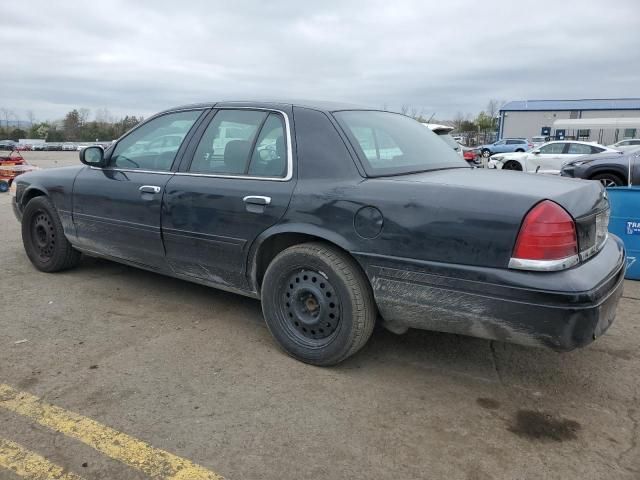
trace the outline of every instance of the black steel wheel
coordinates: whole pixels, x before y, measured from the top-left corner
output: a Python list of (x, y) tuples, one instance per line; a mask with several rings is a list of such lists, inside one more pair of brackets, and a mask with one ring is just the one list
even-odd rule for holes
[(341, 315), (340, 299), (330, 281), (319, 271), (303, 269), (292, 273), (286, 283), (283, 300), (285, 305), (290, 331), (306, 340), (310, 340), (319, 345), (328, 342), (338, 329)]
[(53, 255), (56, 244), (56, 232), (49, 214), (45, 210), (38, 209), (30, 220), (29, 231), (30, 229), (31, 242), (38, 257), (41, 262), (48, 262)]
[(79, 262), (81, 254), (73, 248), (64, 235), (63, 227), (55, 208), (46, 197), (42, 196), (30, 200), (24, 211), (22, 221), (22, 235), (24, 247), (28, 257), (35, 267), (42, 271), (53, 272), (74, 267)]
[(262, 307), (267, 326), (278, 343), (291, 356), (308, 363), (326, 366), (338, 363), (357, 352), (366, 342), (372, 333), (377, 313), (369, 281), (353, 258), (344, 252), (332, 246), (313, 242), (290, 247), (276, 256), (267, 269), (262, 284)]

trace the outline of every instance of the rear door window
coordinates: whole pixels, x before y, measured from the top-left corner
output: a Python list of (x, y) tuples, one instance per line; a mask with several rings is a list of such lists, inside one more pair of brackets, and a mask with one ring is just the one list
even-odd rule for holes
[(189, 171), (196, 173), (219, 175), (269, 177), (280, 178), (286, 175), (288, 155), (284, 121), (279, 113), (257, 110), (221, 110), (216, 114), (204, 133), (195, 152)]
[(570, 154), (580, 154), (578, 155), (591, 154), (592, 152), (592, 146), (576, 143), (570, 143), (569, 146), (567, 153)]
[(554, 143), (552, 144), (548, 144), (543, 146), (539, 149), (541, 154), (562, 154), (566, 145), (563, 143)]

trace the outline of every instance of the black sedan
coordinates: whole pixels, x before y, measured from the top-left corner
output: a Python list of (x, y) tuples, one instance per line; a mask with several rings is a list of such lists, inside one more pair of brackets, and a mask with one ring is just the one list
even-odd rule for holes
[(107, 149), (88, 147), (79, 153), (83, 165), (29, 173), (17, 179), (13, 207), (22, 224), (23, 245), (31, 262), (42, 271), (53, 272), (77, 266), (82, 254), (97, 256), (262, 300), (264, 316), (272, 335), (287, 353), (307, 363), (333, 365), (355, 353), (368, 341), (376, 321), (398, 334), (415, 327), (564, 350), (585, 346), (611, 325), (622, 290), (625, 262), (623, 244), (607, 232), (609, 205), (603, 188), (597, 183), (505, 172), (498, 177), (493, 172), (471, 168), (452, 149), (421, 124), (403, 115), (342, 105), (227, 102), (179, 107), (160, 113), (128, 132)]
[(564, 165), (561, 170), (562, 176), (594, 180), (598, 180), (606, 187), (620, 186), (628, 185), (630, 177), (633, 185), (640, 185), (640, 147), (620, 152), (609, 152), (598, 154), (582, 156)]

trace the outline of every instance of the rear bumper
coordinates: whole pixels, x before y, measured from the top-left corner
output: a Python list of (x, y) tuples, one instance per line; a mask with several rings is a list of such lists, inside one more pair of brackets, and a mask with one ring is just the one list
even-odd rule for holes
[(407, 327), (447, 332), (525, 345), (546, 347), (559, 351), (566, 351), (587, 345), (605, 332), (614, 320), (618, 303), (622, 294), (625, 269), (624, 247), (618, 238), (611, 235), (601, 252), (586, 262), (568, 270), (557, 272), (530, 272), (437, 264), (415, 263), (365, 256), (359, 257), (371, 281), (379, 310), (384, 320), (396, 327)]

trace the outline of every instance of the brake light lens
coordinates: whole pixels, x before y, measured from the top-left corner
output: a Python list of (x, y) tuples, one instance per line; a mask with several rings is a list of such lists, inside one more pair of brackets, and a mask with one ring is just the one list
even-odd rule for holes
[(509, 264), (510, 268), (550, 271), (564, 269), (574, 265), (579, 262), (576, 228), (573, 218), (559, 205), (549, 200), (545, 200), (536, 205), (526, 216), (519, 232), (511, 260)]

